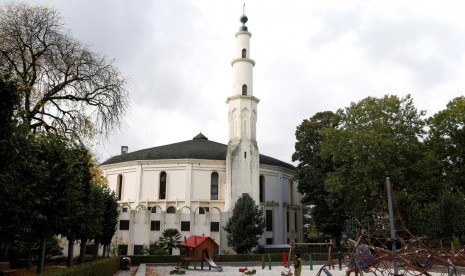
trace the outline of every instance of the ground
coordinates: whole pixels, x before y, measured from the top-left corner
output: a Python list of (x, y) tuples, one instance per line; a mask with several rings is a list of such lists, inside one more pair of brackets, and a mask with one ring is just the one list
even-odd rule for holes
[[(201, 270), (200, 269), (194, 270), (192, 269), (186, 270), (186, 276), (192, 275), (213, 276), (238, 276), (243, 275), (239, 270), (240, 266), (223, 266), (223, 272), (218, 272), (216, 269), (208, 270), (208, 268)], [(147, 264), (146, 276), (161, 276), (170, 275), (170, 271), (174, 269), (174, 265), (161, 265), (163, 266), (152, 264), (154, 265)], [(256, 266), (248, 266), (248, 269), (251, 270), (255, 267), (256, 273), (255, 275), (275, 275), (280, 276), (282, 271), (284, 270), (284, 266), (273, 265), (270, 271), (268, 265), (263, 269), (258, 262)], [(309, 275), (316, 276), (321, 266), (316, 264), (311, 271), (310, 268), (308, 264), (303, 267), (301, 275)], [(340, 271), (337, 267), (335, 269), (329, 270), (333, 276), (345, 276), (345, 266)], [(132, 271), (124, 274), (119, 273), (116, 275), (120, 276), (125, 275), (130, 276), (134, 275), (134, 268)], [(326, 276), (323, 272), (320, 276)], [(294, 272), (292, 265), (291, 267), (291, 271)]]

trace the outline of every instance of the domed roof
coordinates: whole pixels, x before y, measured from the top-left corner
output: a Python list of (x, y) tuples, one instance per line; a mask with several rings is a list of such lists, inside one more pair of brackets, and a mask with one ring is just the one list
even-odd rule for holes
[[(106, 165), (119, 163), (138, 160), (152, 160), (175, 159), (194, 159), (217, 160), (226, 160), (227, 145), (208, 140), (206, 136), (200, 133), (191, 140), (145, 149), (132, 152), (125, 154), (114, 156), (105, 161), (100, 165)], [(264, 164), (269, 165), (287, 168), (292, 170), (296, 169), (293, 165), (265, 155), (260, 154), (259, 159), (260, 164)]]

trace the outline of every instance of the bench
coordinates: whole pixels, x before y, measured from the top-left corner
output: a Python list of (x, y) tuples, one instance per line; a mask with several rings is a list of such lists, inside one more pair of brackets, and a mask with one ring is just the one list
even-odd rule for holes
[(16, 275), (16, 270), (12, 269), (11, 270), (10, 263), (8, 262), (0, 262), (0, 276), (12, 275)]

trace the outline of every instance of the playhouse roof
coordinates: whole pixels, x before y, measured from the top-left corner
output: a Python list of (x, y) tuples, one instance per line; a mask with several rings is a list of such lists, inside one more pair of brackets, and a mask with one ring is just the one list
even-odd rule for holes
[(187, 240), (180, 243), (180, 246), (190, 247), (191, 248), (195, 248), (199, 246), (204, 242), (207, 240), (211, 240), (213, 243), (214, 247), (219, 247), (219, 246), (214, 240), (207, 236), (195, 235), (191, 235)]

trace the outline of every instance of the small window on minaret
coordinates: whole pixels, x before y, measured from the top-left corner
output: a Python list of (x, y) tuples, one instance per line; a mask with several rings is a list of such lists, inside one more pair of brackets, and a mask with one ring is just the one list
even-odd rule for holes
[(245, 85), (242, 85), (242, 95), (247, 95), (247, 85), (243, 84)]
[(242, 58), (246, 58), (246, 49), (242, 49)]
[(244, 159), (248, 158), (247, 157), (247, 152), (244, 152)]

